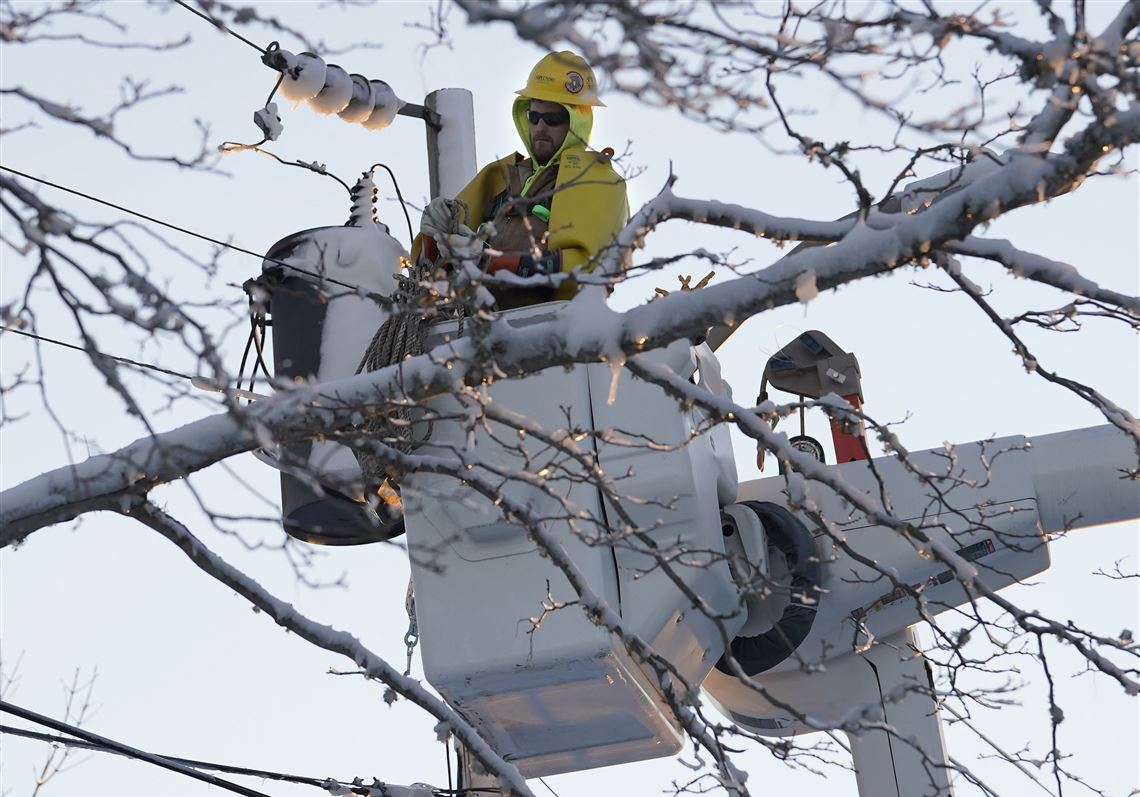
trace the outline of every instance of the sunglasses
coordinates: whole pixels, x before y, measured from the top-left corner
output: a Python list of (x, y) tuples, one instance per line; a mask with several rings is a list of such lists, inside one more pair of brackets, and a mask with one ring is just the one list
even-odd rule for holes
[(536, 125), (541, 121), (545, 123), (548, 127), (558, 127), (568, 123), (569, 119), (568, 113), (564, 111), (540, 112), (528, 110), (526, 115), (528, 122), (532, 125)]

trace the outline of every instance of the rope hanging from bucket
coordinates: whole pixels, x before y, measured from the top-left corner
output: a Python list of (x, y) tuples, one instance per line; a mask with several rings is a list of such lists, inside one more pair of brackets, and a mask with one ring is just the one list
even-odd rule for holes
[[(424, 264), (418, 264), (410, 277), (397, 276), (398, 287), (394, 297), (394, 312), (380, 326), (366, 349), (355, 373), (372, 372), (424, 353), (429, 324), (449, 316), (459, 318), (458, 336), (464, 334), (462, 309), (449, 307), (446, 303), (432, 303), (427, 270)], [(422, 414), (406, 402), (390, 410), (374, 413), (359, 428), (367, 437), (379, 440), (403, 453), (411, 453), (422, 441), (413, 438), (413, 417)], [(394, 476), (378, 457), (365, 451), (355, 451), (356, 456), (367, 484), (379, 484)], [(426, 431), (419, 430), (424, 437), (430, 434), (430, 422)]]

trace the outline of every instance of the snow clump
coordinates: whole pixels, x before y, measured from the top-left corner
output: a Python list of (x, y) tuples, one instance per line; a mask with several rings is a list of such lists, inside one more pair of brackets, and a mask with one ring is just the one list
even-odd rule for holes
[(364, 122), (372, 113), (374, 106), (373, 89), (366, 77), (355, 73), (350, 76), (352, 83), (352, 97), (346, 107), (337, 114), (344, 121), (352, 123)]
[(342, 797), (353, 793), (351, 787), (342, 784), (330, 778), (323, 782), (321, 786), (328, 791), (328, 793), (334, 797)]
[(59, 210), (45, 208), (39, 215), (38, 219), (40, 228), (47, 234), (58, 235), (66, 235), (74, 230), (76, 223), (75, 219), (71, 216)]
[(322, 89), (325, 84), (326, 65), (317, 55), (308, 52), (297, 55), (281, 50), (281, 54), (288, 65), (283, 72), (284, 77), (280, 85), (279, 91), (284, 97), (297, 103), (314, 98)]
[(347, 72), (336, 64), (328, 64), (325, 71), (323, 87), (317, 95), (309, 99), (310, 108), (323, 115), (327, 115), (340, 112), (349, 104), (353, 94), (353, 81)]
[(399, 110), (406, 103), (399, 99), (391, 88), (386, 82), (379, 80), (370, 81), (374, 103), (374, 110), (363, 123), (364, 127), (370, 130), (383, 130), (391, 124)]
[(283, 131), (283, 126), (278, 112), (276, 103), (268, 103), (265, 107), (255, 112), (254, 117), (254, 122), (263, 133), (266, 139), (272, 141), (277, 140)]
[(807, 304), (818, 296), (818, 288), (816, 282), (816, 276), (814, 270), (808, 269), (797, 275), (795, 282), (795, 294), (797, 299), (803, 304)]

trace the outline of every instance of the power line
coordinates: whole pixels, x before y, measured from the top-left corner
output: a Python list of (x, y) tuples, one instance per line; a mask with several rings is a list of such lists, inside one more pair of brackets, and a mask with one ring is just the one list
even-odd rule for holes
[(394, 173), (390, 167), (383, 163), (377, 163), (372, 166), (370, 170), (374, 171), (376, 167), (383, 167), (388, 173), (393, 182), (394, 189), (406, 220), (409, 236), (409, 247), (411, 247), (415, 240), (415, 236), (407, 209), (407, 204), (403, 197)]
[(90, 349), (45, 336), (21, 330), (12, 326), (3, 328), (3, 332), (9, 332), (61, 347), (114, 360), (141, 369), (147, 369), (187, 380), (195, 387), (210, 392), (228, 392), (238, 397), (253, 400), (266, 397), (252, 392), (253, 384), (256, 373), (251, 377), (250, 390), (245, 390), (240, 387), (240, 382), (238, 388), (227, 388), (218, 381), (208, 377), (190, 375), (152, 364), (136, 361), (128, 358), (107, 354), (94, 348)]
[[(272, 42), (268, 48), (264, 48), (235, 32), (219, 20), (192, 7), (182, 0), (174, 0), (177, 4), (224, 32), (229, 34), (257, 50), (263, 57), (267, 55), (270, 48), (276, 49), (278, 46), (277, 42)], [(397, 110), (398, 115), (421, 119), (432, 128), (439, 130), (441, 126), (441, 119), (437, 112), (420, 104), (406, 103)]]
[[(214, 763), (164, 755), (159, 755), (163, 759), (197, 769), (203, 769), (270, 780), (322, 787), (332, 779), (319, 779)], [(58, 736), (0, 724), (0, 733), (18, 736), (44, 742), (100, 752), (119, 754), (132, 759), (131, 755), (105, 745), (62, 736)]]
[(196, 377), (176, 371), (164, 368), (156, 365), (140, 362), (119, 356), (107, 354), (92, 348), (90, 349), (9, 326), (4, 328), (3, 332), (9, 332), (62, 347), (107, 358), (136, 367), (155, 371), (188, 380), (194, 381)]
[[(326, 790), (331, 786), (342, 786), (358, 794), (368, 794), (373, 787), (361, 785), (361, 778), (348, 781), (331, 778), (316, 778), (171, 756), (162, 755), (156, 757), (189, 767), (302, 785), (309, 785)], [(117, 754), (130, 758), (137, 757), (130, 753), (104, 744), (34, 731), (0, 724), (0, 734), (9, 734), (39, 741), (98, 752)], [(483, 792), (499, 794), (499, 789), (475, 788), (449, 789), (433, 789), (433, 793), (440, 795), (459, 795)]]
[(270, 797), (269, 795), (200, 771), (186, 765), (164, 757), (148, 753), (90, 732), (0, 700), (0, 710), (14, 715), (43, 726), (75, 736), (85, 741), (100, 745), (108, 750), (132, 757), (187, 776), (247, 797)]
[(351, 284), (300, 267), (275, 258), (271, 258), (245, 248), (210, 237), (91, 195), (50, 181), (42, 178), (38, 178), (7, 166), (0, 164), (0, 170), (8, 172), (24, 178), (89, 200), (199, 239), (255, 257), (262, 261), (267, 260), (295, 271), (357, 292), (365, 291), (368, 296), (381, 299), (387, 302), (388, 298)]
[(267, 50), (229, 28), (221, 21), (207, 14), (192, 7), (182, 0), (175, 0), (176, 3), (192, 13), (207, 21), (220, 30), (231, 35), (265, 55)]

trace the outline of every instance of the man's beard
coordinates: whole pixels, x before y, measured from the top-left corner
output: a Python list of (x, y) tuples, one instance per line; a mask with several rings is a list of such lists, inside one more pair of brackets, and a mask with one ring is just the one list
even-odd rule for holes
[(553, 141), (548, 140), (540, 140), (532, 143), (532, 151), (535, 161), (541, 165), (545, 165), (554, 153)]

